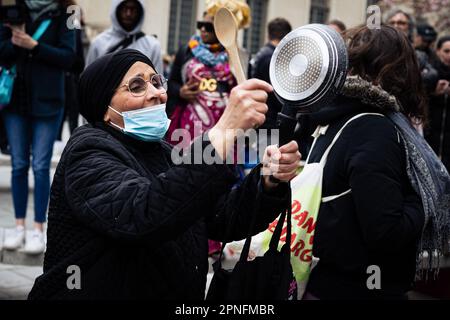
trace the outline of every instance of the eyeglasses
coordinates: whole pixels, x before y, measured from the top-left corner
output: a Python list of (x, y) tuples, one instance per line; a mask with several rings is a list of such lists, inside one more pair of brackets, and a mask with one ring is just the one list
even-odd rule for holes
[(392, 26), (398, 25), (400, 26), (404, 26), (408, 25), (408, 22), (407, 21), (397, 20), (399, 21), (392, 20), (394, 21), (389, 21), (389, 24)]
[(197, 29), (200, 30), (204, 27), (206, 32), (214, 32), (214, 26), (212, 22), (197, 21)]
[(160, 74), (155, 74), (151, 76), (150, 80), (146, 80), (141, 77), (134, 77), (130, 79), (127, 83), (121, 86), (122, 87), (126, 86), (131, 94), (135, 97), (139, 97), (145, 95), (147, 91), (148, 87), (148, 83), (151, 83), (157, 90), (163, 89), (167, 92), (167, 80)]

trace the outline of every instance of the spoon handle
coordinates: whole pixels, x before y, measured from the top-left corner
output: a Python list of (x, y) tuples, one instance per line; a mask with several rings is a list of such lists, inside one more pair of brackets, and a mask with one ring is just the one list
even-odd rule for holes
[(231, 46), (228, 51), (229, 57), (230, 65), (234, 71), (234, 74), (236, 78), (238, 84), (240, 84), (246, 80), (246, 77), (242, 67), (241, 62), (240, 60), (237, 46)]

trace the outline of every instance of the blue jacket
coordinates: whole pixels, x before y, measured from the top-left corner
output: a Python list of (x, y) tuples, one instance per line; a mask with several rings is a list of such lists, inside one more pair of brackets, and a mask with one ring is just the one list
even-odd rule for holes
[(51, 17), (52, 21), (48, 28), (38, 41), (39, 45), (31, 51), (13, 45), (11, 41), (11, 29), (0, 25), (0, 65), (5, 66), (17, 65), (17, 71), (18, 75), (15, 81), (12, 100), (7, 110), (25, 115), (44, 117), (58, 114), (64, 106), (64, 77), (65, 71), (70, 69), (76, 57), (76, 40), (75, 30), (69, 30), (66, 24), (68, 17), (61, 9), (44, 15), (35, 22), (26, 22), (26, 32), (32, 36), (43, 20)]

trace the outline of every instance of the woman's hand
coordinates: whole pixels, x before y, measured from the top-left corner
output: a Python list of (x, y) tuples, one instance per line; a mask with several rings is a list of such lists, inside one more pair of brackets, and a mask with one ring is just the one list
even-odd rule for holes
[(237, 86), (231, 90), (230, 97), (226, 108), (223, 114), (215, 126), (210, 130), (209, 135), (212, 144), (222, 159), (225, 159), (228, 152), (233, 148), (235, 139), (239, 133), (238, 129), (246, 130), (253, 128), (255, 129), (260, 126), (265, 122), (265, 115), (269, 109), (266, 103), (268, 93), (273, 90), (271, 85), (261, 80), (255, 79), (250, 79)]
[(14, 45), (30, 50), (34, 49), (38, 44), (38, 42), (25, 32), (25, 26), (24, 24), (20, 25), (15, 25), (5, 24), (5, 26), (9, 27), (12, 31), (12, 35), (11, 40)]
[(191, 101), (195, 100), (199, 92), (198, 87), (198, 82), (196, 82), (191, 79), (189, 81), (180, 88), (180, 93), (179, 93), (181, 98), (187, 101)]
[(296, 141), (291, 141), (291, 142), (279, 148), (274, 145), (267, 147), (262, 161), (263, 165), (262, 173), (264, 177), (263, 180), (263, 185), (266, 190), (270, 190), (278, 185), (270, 180), (271, 175), (282, 182), (288, 182), (295, 177), (300, 166), (301, 155)]
[(443, 95), (448, 91), (449, 87), (449, 81), (443, 80), (439, 80), (436, 87), (435, 94), (436, 95)]

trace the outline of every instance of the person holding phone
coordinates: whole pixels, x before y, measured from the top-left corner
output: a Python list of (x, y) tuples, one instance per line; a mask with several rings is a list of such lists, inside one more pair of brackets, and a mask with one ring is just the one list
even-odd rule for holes
[[(26, 238), (25, 251), (31, 254), (39, 254), (45, 250), (44, 224), (46, 219), (50, 188), (50, 167), (54, 143), (63, 117), (65, 97), (65, 72), (72, 67), (76, 57), (75, 30), (68, 29), (67, 22), (69, 16), (65, 11), (71, 3), (67, 0), (25, 0), (28, 11), (25, 24), (4, 24), (0, 26), (0, 65), (10, 68), (16, 66), (16, 75), (11, 100), (2, 112), (12, 159), (12, 192), (16, 223), (16, 229), (4, 240), (4, 248), (11, 250), (19, 249), (24, 243)], [(25, 236), (25, 221), (29, 193), (28, 182), (28, 172), (31, 163), (34, 175), (34, 229), (30, 237)], [(34, 36), (39, 33), (40, 37), (37, 41)]]

